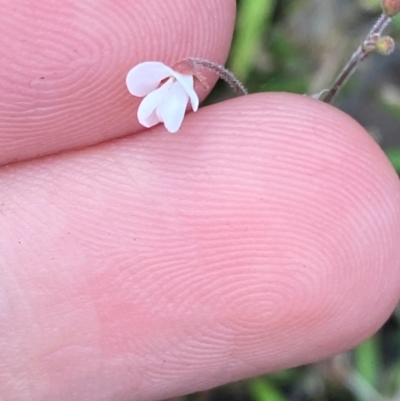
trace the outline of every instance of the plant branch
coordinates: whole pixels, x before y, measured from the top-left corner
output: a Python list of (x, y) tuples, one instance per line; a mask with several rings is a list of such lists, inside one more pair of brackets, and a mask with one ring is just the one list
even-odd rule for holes
[(333, 99), (341, 88), (355, 71), (360, 63), (368, 57), (375, 48), (377, 39), (381, 37), (382, 33), (389, 24), (392, 18), (386, 14), (384, 12), (379, 18), (370, 31), (363, 42), (355, 52), (354, 52), (349, 61), (340, 73), (329, 91), (323, 96), (321, 100), (327, 103), (331, 103)]

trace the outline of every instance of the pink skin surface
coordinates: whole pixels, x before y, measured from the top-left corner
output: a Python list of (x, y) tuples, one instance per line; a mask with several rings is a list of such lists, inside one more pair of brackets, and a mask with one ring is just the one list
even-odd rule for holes
[(170, 0), (37, 2), (4, 0), (0, 17), (0, 52), (7, 68), (0, 69), (0, 189), (0, 401), (136, 401), (157, 400), (203, 389), (266, 372), (315, 361), (350, 348), (375, 332), (387, 319), (398, 301), (400, 286), (400, 187), (398, 178), (381, 150), (359, 124), (335, 108), (302, 96), (267, 93), (238, 98), (188, 114), (178, 135), (168, 134), (163, 126), (141, 131), (134, 115), (140, 100), (130, 96), (123, 83), (126, 72), (137, 62), (154, 59), (172, 63), (190, 55), (223, 62), (229, 48), (235, 12), (234, 0)]

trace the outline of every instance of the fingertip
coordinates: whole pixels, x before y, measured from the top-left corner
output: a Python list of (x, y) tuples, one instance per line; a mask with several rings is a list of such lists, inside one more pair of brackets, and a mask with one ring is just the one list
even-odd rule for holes
[[(27, 367), (19, 373), (42, 399), (44, 392), (54, 398), (62, 387), (67, 395), (84, 397), (103, 387), (114, 398), (121, 393), (148, 400), (195, 391), (253, 375), (315, 361), (352, 347), (374, 332), (388, 317), (398, 300), (400, 287), (400, 182), (383, 152), (361, 126), (337, 109), (314, 100), (295, 95), (270, 93), (247, 96), (203, 108), (186, 116), (179, 134), (169, 136), (161, 125), (135, 136), (96, 147), (10, 167), (2, 172), (2, 220), (5, 263), (10, 266), (2, 283), (17, 314), (3, 314), (3, 327), (12, 327), (12, 344), (41, 344), (27, 356), (19, 347), (2, 347), (5, 362)], [(33, 332), (26, 330), (28, 319), (46, 322)], [(19, 283), (25, 286), (22, 294)]]
[(176, 1), (141, 0), (132, 2), (99, 2), (84, 4), (78, 1), (72, 1), (59, 4), (46, 0), (37, 6), (26, 0), (17, 3), (6, 2), (0, 17), (0, 47), (8, 50), (3, 56), (6, 67), (0, 73), (0, 97), (2, 101), (0, 108), (0, 164), (32, 158), (69, 149), (92, 145), (109, 139), (123, 136), (142, 129), (135, 117), (135, 112), (140, 100), (130, 96), (125, 85), (126, 74), (135, 65), (144, 61), (162, 61), (170, 65), (190, 56), (203, 57), (223, 64), (228, 53), (235, 19), (235, 4), (234, 0)]
[(265, 177), (265, 197), (272, 196), (279, 204), (283, 216), (292, 215), (292, 219), (287, 220), (287, 227), (299, 239), (299, 248), (308, 249), (314, 254), (315, 273), (320, 291), (309, 305), (324, 305), (329, 331), (333, 312), (338, 319), (338, 336), (330, 339), (330, 346), (324, 349), (332, 353), (350, 348), (376, 331), (387, 319), (398, 302), (400, 287), (400, 248), (397, 243), (400, 236), (400, 183), (397, 175), (385, 154), (371, 136), (351, 117), (334, 107), (307, 97), (284, 93), (265, 93), (235, 99), (202, 110), (202, 115), (191, 115), (187, 128), (191, 133), (214, 143), (214, 149), (220, 147), (220, 156), (233, 153), (232, 149), (240, 149), (239, 153), (247, 155), (247, 159), (231, 164), (248, 174), (257, 173)]
[[(237, 256), (233, 263), (239, 270), (249, 263), (250, 273), (254, 254), (248, 254), (249, 259), (242, 258), (250, 248), (264, 260), (265, 276), (261, 272), (257, 283), (263, 290), (255, 289), (256, 284), (243, 280), (243, 295), (232, 297), (231, 324), (253, 334), (253, 344), (248, 335), (244, 339), (242, 356), (254, 362), (255, 354), (259, 361), (253, 365), (254, 370), (285, 367), (320, 359), (353, 347), (378, 329), (388, 318), (398, 301), (400, 290), (400, 185), (397, 175), (384, 153), (369, 134), (353, 119), (331, 105), (303, 96), (281, 93), (264, 93), (237, 98), (207, 107), (186, 116), (178, 138), (165, 135), (165, 127), (159, 126), (135, 139), (135, 145), (142, 149), (150, 149), (159, 166), (168, 166), (168, 173), (163, 173), (164, 186), (178, 181), (174, 195), (208, 216), (200, 221), (189, 213), (197, 222), (196, 230), (210, 240), (207, 252), (220, 256), (222, 266), (226, 263), (226, 257), (234, 248)], [(209, 222), (219, 215), (227, 215), (230, 231), (223, 225), (210, 231)], [(285, 360), (274, 351), (283, 347), (288, 350)], [(254, 310), (258, 311), (244, 328), (243, 322)], [(233, 291), (220, 282), (219, 293)], [(260, 353), (260, 344), (268, 343), (264, 353)], [(163, 191), (163, 200), (168, 199), (170, 191)], [(273, 314), (267, 304), (276, 306)], [(187, 216), (189, 226), (193, 224)]]

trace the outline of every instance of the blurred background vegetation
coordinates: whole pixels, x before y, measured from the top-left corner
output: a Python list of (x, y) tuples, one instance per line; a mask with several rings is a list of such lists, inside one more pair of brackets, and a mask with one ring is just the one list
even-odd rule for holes
[[(251, 92), (282, 91), (304, 94), (314, 94), (328, 88), (338, 73), (361, 42), (381, 12), (379, 0), (237, 0), (238, 11), (236, 28), (230, 55), (227, 65)], [(279, 372), (176, 399), (174, 401), (358, 401), (400, 401), (400, 307), (383, 328), (373, 337), (352, 351), (322, 362)], [(375, 54), (366, 60), (334, 101), (334, 105), (352, 116), (364, 126), (386, 152), (396, 170), (400, 173), (400, 50), (386, 57)], [(220, 82), (211, 95), (209, 102), (214, 102), (232, 96), (230, 89)], [(400, 16), (398, 16), (386, 32), (391, 35), (400, 46)]]

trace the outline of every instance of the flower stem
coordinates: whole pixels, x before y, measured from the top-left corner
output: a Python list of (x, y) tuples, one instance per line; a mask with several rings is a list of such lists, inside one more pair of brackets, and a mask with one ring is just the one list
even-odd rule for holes
[(188, 58), (188, 61), (195, 65), (199, 65), (206, 68), (216, 72), (219, 77), (229, 84), (234, 91), (240, 95), (245, 95), (248, 93), (246, 89), (242, 83), (233, 75), (233, 73), (221, 65), (208, 60), (196, 58)]
[(355, 52), (354, 52), (349, 61), (340, 73), (329, 91), (322, 98), (322, 102), (331, 103), (333, 99), (341, 88), (356, 70), (359, 64), (369, 56), (374, 49), (374, 44), (377, 38), (379, 38), (385, 29), (391, 21), (391, 17), (383, 13), (379, 18), (370, 31), (363, 42)]

